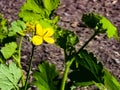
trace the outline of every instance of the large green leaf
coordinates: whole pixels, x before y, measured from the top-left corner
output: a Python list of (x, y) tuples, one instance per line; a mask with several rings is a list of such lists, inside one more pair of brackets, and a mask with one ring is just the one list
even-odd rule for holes
[[(107, 71), (97, 59), (92, 53), (88, 53), (86, 50), (82, 50), (78, 55), (77, 57), (76, 55), (76, 59), (75, 61), (71, 67), (71, 68), (73, 71), (69, 74), (69, 78), (74, 82), (74, 85), (79, 86), (86, 86), (94, 84), (101, 90), (120, 90), (120, 83), (110, 74), (111, 73)], [(78, 66), (76, 67), (75, 68), (76, 62)]]
[(0, 89), (3, 90), (12, 90), (10, 89), (14, 90), (18, 89), (18, 82), (22, 74), (21, 73), (21, 69), (18, 68), (15, 63), (11, 62), (9, 66), (8, 66), (4, 64), (0, 64)]
[(35, 80), (34, 84), (37, 86), (38, 90), (57, 90), (57, 86), (58, 82), (56, 79), (58, 75), (58, 71), (56, 70), (55, 65), (49, 64), (48, 62), (44, 62), (38, 66), (38, 70), (40, 71), (36, 71), (34, 74), (34, 78)]
[(84, 50), (79, 53), (80, 61), (79, 59), (79, 64), (84, 67), (91, 72), (96, 80), (96, 82), (103, 82), (102, 75), (103, 77), (103, 68), (102, 64), (98, 61), (96, 57), (95, 58), (93, 53), (88, 53), (87, 50)]
[(117, 29), (108, 19), (101, 15), (94, 13), (90, 13), (86, 14), (83, 14), (82, 19), (82, 20), (85, 24), (87, 26), (90, 28), (92, 28), (96, 30), (97, 29), (99, 30), (99, 34), (100, 33), (106, 32), (106, 33), (108, 37), (109, 38), (113, 38), (113, 37), (117, 39), (118, 41), (119, 38)]
[(5, 59), (7, 59), (11, 57), (14, 53), (16, 50), (17, 46), (16, 42), (9, 42), (11, 43), (6, 43), (4, 47), (1, 48), (1, 52)]
[(60, 0), (27, 0), (25, 4), (22, 6), (21, 11), (19, 14), (19, 17), (22, 18), (24, 19), (22, 20), (28, 21), (35, 20), (39, 20), (41, 18), (50, 18), (50, 16), (52, 13), (58, 6), (60, 2)]
[(25, 21), (38, 20), (41, 18), (41, 15), (36, 13), (31, 12), (33, 11), (25, 10), (25, 11), (21, 11), (19, 14), (19, 17), (23, 18), (24, 22)]
[[(71, 67), (71, 69), (74, 71), (70, 73), (69, 76), (72, 81), (75, 82), (76, 85), (83, 86), (87, 86), (93, 84), (95, 84), (95, 82), (98, 83), (103, 83), (103, 74), (104, 76), (103, 68), (102, 64), (99, 62), (98, 61), (94, 56), (92, 53), (88, 53), (86, 50), (82, 50), (78, 55), (78, 56), (75, 57), (75, 63), (74, 61)], [(77, 67), (75, 67), (76, 65), (77, 62)]]
[(18, 33), (22, 32), (22, 30), (25, 30), (26, 26), (26, 25), (23, 21), (19, 20), (15, 21), (14, 20), (11, 24), (11, 26), (8, 36), (14, 36)]

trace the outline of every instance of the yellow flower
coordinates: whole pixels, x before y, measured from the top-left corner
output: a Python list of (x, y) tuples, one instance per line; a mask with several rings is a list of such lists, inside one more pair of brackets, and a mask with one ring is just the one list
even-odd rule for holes
[(27, 29), (23, 31), (26, 33), (34, 32), (35, 30), (35, 25), (28, 22), (26, 24)]
[(43, 41), (48, 42), (46, 43), (53, 44), (54, 43), (54, 39), (52, 37), (53, 33), (54, 35), (54, 30), (51, 28), (41, 28), (43, 27), (39, 24), (37, 24), (36, 27), (36, 34), (34, 37), (33, 35), (32, 42), (34, 45), (39, 45), (43, 43)]

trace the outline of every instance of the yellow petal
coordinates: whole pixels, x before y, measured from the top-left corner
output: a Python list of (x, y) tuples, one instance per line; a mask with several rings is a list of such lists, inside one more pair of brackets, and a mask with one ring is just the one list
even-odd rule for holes
[(43, 43), (43, 38), (37, 35), (35, 35), (34, 37), (33, 35), (32, 42), (34, 45), (39, 45)]
[(54, 33), (54, 32), (53, 28), (47, 28), (43, 30), (47, 31), (45, 35), (43, 36), (48, 37), (49, 37), (53, 35)]
[(53, 38), (51, 37), (44, 37), (44, 39), (47, 43), (52, 44), (55, 42)]
[(37, 24), (36, 27), (36, 34), (42, 36), (44, 35), (44, 32), (41, 25), (39, 24)]

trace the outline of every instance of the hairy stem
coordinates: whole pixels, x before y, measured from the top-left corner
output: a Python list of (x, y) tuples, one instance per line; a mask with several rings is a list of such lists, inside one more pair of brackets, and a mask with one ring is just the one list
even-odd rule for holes
[[(21, 35), (20, 40), (18, 51), (18, 65), (22, 70), (21, 62), (21, 51), (23, 38)], [(22, 86), (26, 85), (25, 84), (24, 72), (22, 71), (22, 77), (21, 78)]]
[(18, 58), (20, 67), (22, 67), (20, 63), (21, 59), (21, 51), (23, 38), (21, 35), (20, 40), (18, 51)]
[(35, 46), (33, 44), (32, 48), (32, 52), (29, 63), (29, 68), (27, 72), (27, 77), (26, 78), (24, 90), (27, 90), (28, 80), (30, 76), (30, 72), (32, 68), (32, 64), (34, 53)]
[[(18, 56), (17, 57), (14, 55), (12, 56), (15, 61), (20, 69), (22, 69), (21, 62), (21, 51), (23, 38), (21, 35), (20, 40), (18, 50), (17, 54), (18, 52)], [(25, 83), (24, 73), (22, 71), (22, 74), (21, 81), (23, 87)]]
[(68, 60), (65, 66), (65, 69), (62, 81), (61, 88), (60, 90), (64, 90), (65, 89), (65, 85), (67, 78), (67, 74), (68, 76), (69, 69), (71, 65), (74, 60), (74, 58), (70, 59), (72, 60)]
[[(75, 55), (79, 54), (81, 50), (83, 50), (85, 46), (86, 47), (90, 41), (98, 34), (98, 32), (94, 32), (94, 34), (88, 39), (88, 41), (80, 48), (77, 53), (75, 53), (75, 55), (72, 55), (72, 58), (70, 60), (67, 60), (67, 62), (65, 66), (65, 71), (64, 71), (63, 79), (62, 79), (62, 85), (61, 85), (61, 89), (60, 90), (64, 90), (65, 89), (65, 84), (67, 79), (67, 75), (68, 75), (69, 69), (75, 58), (74, 57), (75, 57)], [(68, 56), (68, 57), (71, 57), (71, 56)], [(68, 59), (68, 58), (67, 59)]]
[(86, 41), (84, 45), (80, 48), (76, 54), (81, 53), (79, 52), (85, 48), (83, 47), (86, 47), (91, 40), (99, 33), (95, 32), (94, 33), (88, 40), (89, 41)]

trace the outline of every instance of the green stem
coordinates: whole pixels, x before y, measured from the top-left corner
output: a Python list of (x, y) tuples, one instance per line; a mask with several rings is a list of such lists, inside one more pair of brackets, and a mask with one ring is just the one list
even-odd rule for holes
[(22, 67), (20, 62), (21, 60), (21, 51), (23, 38), (21, 35), (20, 40), (18, 51), (18, 54), (19, 66)]
[[(20, 40), (18, 50), (17, 54), (18, 52), (18, 57), (17, 57), (14, 55), (12, 56), (14, 60), (15, 60), (18, 65), (19, 68), (22, 69), (21, 62), (21, 50), (23, 38), (21, 35)], [(23, 87), (25, 83), (24, 74), (22, 71), (21, 83), (22, 81), (22, 85)]]
[[(25, 84), (24, 72), (22, 70), (22, 74), (21, 81), (23, 87)], [(21, 64), (17, 62), (17, 59), (14, 55), (12, 56), (17, 63), (19, 68), (22, 69), (22, 68)]]
[(74, 59), (73, 57), (70, 61), (69, 59), (65, 66), (65, 69), (62, 81), (61, 88), (60, 90), (64, 90), (65, 89), (65, 85), (67, 78), (67, 74), (68, 76), (69, 69), (71, 65), (74, 60)]
[(80, 48), (76, 54), (81, 53), (79, 52), (85, 48), (83, 47), (86, 47), (91, 40), (98, 34), (98, 32), (94, 32), (94, 34), (89, 38), (87, 42), (85, 42), (85, 44)]
[[(71, 65), (74, 60), (75, 55), (76, 55), (80, 53), (80, 51), (84, 49), (84, 46), (85, 48), (88, 44), (98, 33), (96, 30), (94, 33), (83, 46), (79, 49), (77, 53), (74, 53), (76, 54), (71, 56), (72, 57), (69, 61), (68, 59), (67, 62), (65, 66), (65, 69), (62, 81), (61, 89), (59, 90), (64, 90), (65, 89), (65, 85), (67, 78), (67, 74), (68, 76), (69, 69)], [(68, 56), (67, 55), (67, 57), (68, 57)]]
[[(18, 65), (22, 70), (21, 62), (21, 51), (23, 38), (21, 35), (20, 40), (18, 51)], [(25, 84), (24, 72), (22, 71), (22, 77), (21, 78), (22, 86), (26, 85)]]
[(34, 53), (35, 46), (33, 44), (32, 48), (32, 52), (31, 57), (29, 63), (29, 68), (27, 74), (27, 78), (26, 78), (24, 90), (28, 90), (27, 89), (28, 80), (30, 76), (30, 72), (32, 68), (32, 64)]
[(15, 61), (17, 62), (18, 66), (18, 67), (22, 68), (20, 61), (21, 63), (21, 49), (23, 37), (20, 37), (20, 41), (18, 49), (18, 53), (17, 51), (18, 55), (17, 57), (14, 55), (12, 56)]

